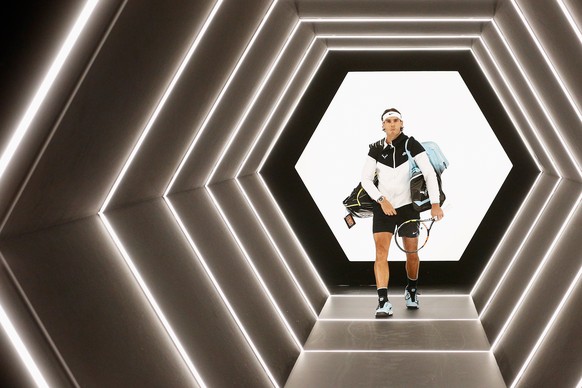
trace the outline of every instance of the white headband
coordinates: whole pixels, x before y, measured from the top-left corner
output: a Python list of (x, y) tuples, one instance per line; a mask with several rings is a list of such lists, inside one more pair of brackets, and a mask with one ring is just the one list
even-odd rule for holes
[(396, 117), (401, 120), (402, 120), (402, 115), (397, 112), (393, 111), (389, 111), (391, 112), (388, 112), (382, 116), (382, 121), (384, 121), (389, 117)]

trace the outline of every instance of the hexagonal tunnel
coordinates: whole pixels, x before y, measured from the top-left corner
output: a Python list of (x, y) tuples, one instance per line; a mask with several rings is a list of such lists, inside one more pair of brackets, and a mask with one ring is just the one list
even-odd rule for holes
[[(2, 54), (0, 136), (0, 254), (2, 267), (0, 287), (0, 352), (4, 361), (1, 386), (373, 386), (386, 385), (495, 386), (576, 386), (581, 382), (582, 344), (574, 332), (582, 322), (577, 303), (582, 295), (577, 226), (581, 223), (582, 151), (580, 144), (582, 84), (576, 58), (582, 55), (582, 7), (572, 0), (533, 2), (510, 0), (392, 2), (307, 0), (102, 1), (64, 1), (41, 10), (23, 3), (3, 14), (11, 38)], [(376, 303), (371, 262), (349, 260), (314, 200), (295, 168), (344, 79), (373, 72), (414, 76), (415, 72), (452, 75), (479, 116), (502, 159), (508, 158), (490, 196), (453, 261), (429, 260), (421, 263), (421, 309), (408, 312), (401, 295), (404, 276), (402, 263), (392, 261), (390, 291), (395, 316), (382, 322), (371, 317)], [(487, 156), (482, 141), (467, 136), (449, 147), (473, 147)], [(451, 195), (451, 224), (470, 211)], [(337, 151), (354, 155), (367, 151), (354, 143)], [(411, 134), (415, 136), (414, 111), (405, 111)], [(349, 187), (357, 177), (339, 175)], [(455, 245), (453, 231), (440, 238)], [(434, 104), (455, 108), (443, 99)], [(473, 170), (487, 171), (485, 162)]]

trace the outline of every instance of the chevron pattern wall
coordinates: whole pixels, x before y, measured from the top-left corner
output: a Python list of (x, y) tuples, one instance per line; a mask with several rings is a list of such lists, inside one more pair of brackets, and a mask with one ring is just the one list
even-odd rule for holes
[(513, 164), (513, 170), (460, 261), (428, 267), (438, 287), (450, 287), (471, 296), (506, 385), (577, 387), (582, 384), (581, 297), (582, 254), (579, 245), (582, 222), (582, 81), (578, 65), (582, 56), (582, 5), (574, 0), (379, 1), (375, 0), (176, 0), (166, 1), (90, 0), (61, 2), (42, 9), (23, 8), (17, 17), (11, 48), (2, 55), (2, 103), (0, 119), (0, 325), (0, 352), (5, 368), (0, 377), (3, 386), (95, 386), (240, 387), (284, 386), (325, 304), (339, 282), (367, 277), (366, 263), (348, 263), (295, 172), (293, 166), (346, 73), (352, 70), (459, 70)]

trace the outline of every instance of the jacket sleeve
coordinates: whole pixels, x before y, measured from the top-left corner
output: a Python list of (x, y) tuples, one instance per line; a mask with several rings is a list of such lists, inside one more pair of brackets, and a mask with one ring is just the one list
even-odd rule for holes
[(436, 173), (430, 161), (426, 152), (422, 152), (413, 157), (416, 163), (420, 169), (426, 181), (430, 199), (431, 204), (435, 203), (440, 204), (440, 192), (437, 179)]
[(374, 179), (376, 172), (376, 161), (372, 156), (367, 156), (362, 172), (361, 178), (361, 182), (362, 186), (373, 200), (377, 201), (382, 194), (374, 184)]

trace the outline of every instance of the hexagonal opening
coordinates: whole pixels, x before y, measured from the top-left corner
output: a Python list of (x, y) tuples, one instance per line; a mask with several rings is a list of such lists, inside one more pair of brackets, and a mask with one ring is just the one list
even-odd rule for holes
[[(430, 241), (420, 254), (423, 261), (458, 261), (462, 255), (511, 169), (512, 165), (488, 123), (458, 72), (452, 71), (384, 71), (380, 72), (349, 72), (343, 81), (296, 164), (295, 168), (349, 261), (373, 261), (375, 256), (371, 230), (372, 218), (356, 219), (357, 225), (349, 230), (342, 219), (346, 213), (342, 202), (360, 180), (360, 175), (368, 150), (368, 145), (382, 138), (380, 115), (387, 107), (395, 107), (403, 113), (404, 133), (421, 141), (436, 141), (452, 164), (443, 174), (443, 188), (448, 197), (444, 207), (446, 218), (432, 229)], [(398, 249), (392, 248), (388, 260), (403, 261), (406, 257)]]

